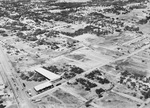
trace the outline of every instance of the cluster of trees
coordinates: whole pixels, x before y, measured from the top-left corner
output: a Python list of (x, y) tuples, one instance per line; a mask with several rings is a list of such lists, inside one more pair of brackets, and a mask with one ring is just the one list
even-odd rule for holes
[(100, 89), (96, 89), (95, 91), (99, 98), (103, 97), (102, 94), (104, 91), (105, 93), (105, 90), (101, 88)]
[(63, 74), (63, 78), (66, 79), (70, 79), (76, 76), (76, 74), (72, 72), (66, 72)]
[(88, 15), (92, 17), (105, 18), (111, 18), (104, 15), (101, 13), (96, 12), (92, 12)]
[(77, 68), (74, 64), (72, 67), (71, 65), (71, 70), (70, 71), (74, 73), (79, 74), (83, 73), (84, 71), (82, 68), (78, 67)]
[(57, 74), (61, 74), (64, 73), (63, 76), (64, 79), (70, 79), (76, 76), (76, 74), (80, 74), (85, 71), (81, 68), (74, 65), (66, 65), (68, 64), (65, 65), (60, 68), (56, 67), (58, 66), (53, 65), (46, 67), (44, 66), (42, 67), (48, 70)]
[(84, 72), (84, 70), (80, 68), (73, 65), (74, 66), (69, 67), (72, 68), (67, 72), (64, 73), (63, 78), (68, 79), (70, 79), (76, 76), (78, 74), (82, 74), (80, 73)]
[(96, 84), (91, 82), (88, 80), (82, 78), (78, 78), (77, 80), (76, 78), (76, 82), (82, 84), (82, 86), (83, 86), (85, 90), (90, 91), (92, 87), (93, 88), (98, 86)]
[[(133, 74), (131, 73), (127, 70), (125, 70), (125, 71), (121, 73), (121, 75), (119, 83), (124, 84), (129, 88), (135, 90), (135, 89), (140, 91), (142, 95), (142, 96), (139, 97), (142, 99), (146, 99), (150, 98), (150, 87), (149, 86), (144, 84), (145, 83), (148, 83), (150, 82), (150, 78), (147, 78), (147, 77), (140, 74), (135, 74), (137, 73)], [(132, 81), (132, 79), (136, 79), (138, 81), (135, 82)], [(134, 96), (138, 95), (136, 93), (135, 92)], [(143, 81), (141, 82), (139, 82), (139, 79), (141, 81)], [(129, 79), (126, 79), (127, 78)], [(145, 82), (143, 83), (142, 82), (143, 82)]]
[(20, 31), (19, 32), (18, 31), (16, 35), (20, 38), (23, 39), (30, 41), (35, 41), (39, 39), (35, 36), (33, 35), (26, 35)]
[(22, 80), (31, 81), (36, 81), (40, 82), (46, 80), (46, 78), (40, 74), (38, 73), (33, 72), (23, 73), (23, 71), (20, 75), (20, 77)]
[(35, 36), (46, 33), (47, 32), (49, 31), (46, 30), (36, 29), (33, 34)]
[(0, 9), (0, 17), (4, 17), (5, 15), (5, 17), (9, 16), (9, 13), (6, 11)]
[(2, 37), (7, 37), (9, 35), (5, 32), (7, 31), (1, 30), (0, 31), (0, 35), (4, 36)]
[(150, 15), (148, 16), (145, 17), (147, 18), (139, 20), (138, 24), (144, 24), (148, 23), (149, 20), (150, 22)]
[(49, 48), (53, 50), (55, 50), (59, 48), (58, 43), (59, 42), (48, 42), (44, 39), (38, 39), (36, 42), (37, 45), (49, 45), (50, 47)]
[(90, 4), (93, 4), (105, 6), (117, 5), (118, 6), (124, 6), (128, 4), (135, 3), (143, 3), (148, 0), (141, 0), (143, 1), (139, 0), (118, 0), (120, 1), (116, 0), (118, 1), (114, 0), (92, 0), (92, 3)]
[(59, 35), (59, 31), (52, 30), (48, 32), (49, 33), (45, 35), (48, 37), (57, 37)]
[(141, 92), (144, 97), (144, 99), (146, 99), (150, 98), (150, 87), (147, 91), (143, 91)]
[(131, 12), (122, 6), (120, 5), (113, 5), (113, 7), (111, 8), (104, 9), (104, 12), (113, 13), (117, 15), (119, 15), (122, 11), (123, 13), (124, 14)]
[(47, 67), (43, 66), (43, 68), (57, 74), (59, 74), (59, 72), (63, 72), (65, 70), (61, 69), (58, 69), (57, 66), (53, 65)]
[[(66, 35), (69, 36), (73, 37), (87, 33), (96, 34), (97, 36), (102, 35), (106, 35), (114, 32), (115, 28), (116, 29), (120, 30), (118, 29), (124, 26), (123, 25), (124, 23), (120, 21), (114, 21), (116, 20), (112, 19), (111, 18), (106, 16), (101, 13), (95, 12), (93, 12), (89, 14), (86, 17), (86, 19), (82, 18), (81, 20), (80, 18), (77, 20), (85, 21), (91, 25), (87, 25), (85, 28), (79, 29), (76, 31), (72, 33), (68, 32), (66, 32), (62, 31), (61, 33)], [(114, 26), (114, 27), (112, 26), (113, 24)], [(85, 17), (84, 15), (83, 17)], [(99, 23), (100, 22), (102, 23)]]
[(124, 30), (127, 31), (134, 31), (138, 32), (139, 31), (139, 27), (135, 27), (131, 26), (132, 27), (128, 26), (125, 26)]
[(79, 6), (80, 7), (84, 6), (84, 3), (77, 3), (73, 2), (75, 3), (67, 2), (59, 2), (61, 3), (50, 4), (54, 6), (59, 6), (56, 8), (61, 9), (69, 9), (76, 8), (76, 10)]
[(100, 29), (97, 27), (95, 27), (91, 25), (87, 26), (85, 28), (81, 29), (78, 30), (73, 33), (65, 32), (61, 32), (61, 33), (66, 35), (69, 36), (73, 37), (87, 33), (94, 33), (94, 29)]
[(102, 76), (101, 71), (97, 70), (92, 71), (90, 74), (84, 76), (92, 80), (94, 80), (102, 84), (107, 84), (111, 82), (105, 78), (99, 76)]

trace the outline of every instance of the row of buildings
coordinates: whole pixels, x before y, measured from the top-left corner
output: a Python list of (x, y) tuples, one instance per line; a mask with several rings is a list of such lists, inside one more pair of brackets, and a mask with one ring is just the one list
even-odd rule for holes
[(37, 68), (35, 68), (34, 71), (40, 74), (48, 79), (48, 81), (38, 85), (34, 87), (34, 90), (39, 93), (46, 90), (54, 87), (53, 83), (58, 81), (62, 79), (61, 76), (51, 72), (43, 68), (39, 67)]

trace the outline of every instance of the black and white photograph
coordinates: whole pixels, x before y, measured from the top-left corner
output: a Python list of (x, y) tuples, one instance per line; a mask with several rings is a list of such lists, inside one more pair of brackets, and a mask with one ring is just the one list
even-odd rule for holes
[(0, 0), (0, 108), (150, 108), (150, 0)]

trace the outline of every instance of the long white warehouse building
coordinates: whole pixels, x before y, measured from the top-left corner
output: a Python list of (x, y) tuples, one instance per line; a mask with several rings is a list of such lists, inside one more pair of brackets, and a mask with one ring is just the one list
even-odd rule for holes
[(37, 72), (49, 79), (50, 81), (54, 81), (61, 78), (61, 76), (51, 72), (43, 68), (39, 67), (40, 68), (36, 68), (35, 71), (36, 72)]
[(53, 86), (51, 82), (49, 81), (46, 82), (41, 84), (34, 87), (35, 91), (39, 92), (45, 89), (52, 88)]

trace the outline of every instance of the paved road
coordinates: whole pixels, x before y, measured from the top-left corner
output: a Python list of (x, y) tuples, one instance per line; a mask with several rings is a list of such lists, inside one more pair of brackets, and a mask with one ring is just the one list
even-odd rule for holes
[(2, 70), (3, 68), (3, 73), (1, 75), (7, 79), (8, 84), (12, 90), (12, 91), (14, 95), (14, 97), (17, 103), (19, 108), (35, 108), (35, 106), (33, 106), (27, 96), (23, 90), (23, 87), (17, 76), (17, 74), (12, 66), (10, 61), (6, 53), (3, 52), (3, 49), (1, 45), (0, 46), (0, 61), (1, 65), (0, 63)]

